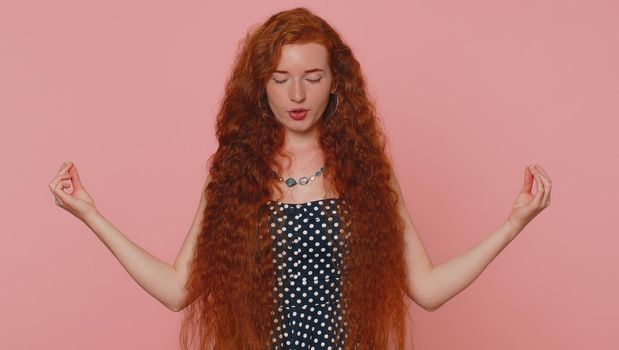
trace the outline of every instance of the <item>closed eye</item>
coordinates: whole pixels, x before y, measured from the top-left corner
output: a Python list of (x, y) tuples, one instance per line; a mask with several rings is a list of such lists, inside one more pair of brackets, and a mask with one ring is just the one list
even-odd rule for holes
[[(305, 79), (313, 83), (317, 83), (323, 78), (319, 78), (317, 79), (313, 79), (315, 80), (309, 79)], [(285, 82), (288, 80), (277, 81), (279, 80), (273, 79), (276, 83), (280, 84)]]

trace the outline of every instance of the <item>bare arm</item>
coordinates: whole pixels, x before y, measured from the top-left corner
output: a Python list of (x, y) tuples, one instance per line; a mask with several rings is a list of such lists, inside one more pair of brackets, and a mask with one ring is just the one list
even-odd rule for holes
[[(490, 263), (524, 228), (536, 215), (550, 204), (551, 181), (544, 169), (536, 165), (527, 168), (522, 189), (513, 205), (512, 211), (506, 220), (480, 242), (462, 254), (436, 267), (431, 264), (423, 245), (406, 209), (398, 182), (394, 174), (392, 178), (392, 183), (399, 194), (399, 212), (405, 223), (406, 258), (409, 283), (409, 297), (425, 309), (429, 311), (434, 311), (463, 290), (473, 282)], [(534, 196), (531, 191), (534, 176), (538, 185), (538, 191)]]
[(405, 257), (407, 269), (408, 281), (408, 296), (420, 306), (429, 311), (433, 311), (430, 302), (432, 297), (426, 283), (433, 268), (433, 265), (427, 253), (424, 245), (411, 219), (403, 199), (402, 193), (394, 173), (391, 179), (393, 187), (398, 193), (398, 209), (400, 216), (405, 224), (404, 232), (405, 250)]
[(396, 190), (399, 194), (399, 212), (405, 223), (404, 237), (406, 245), (406, 258), (409, 286), (408, 296), (427, 311), (434, 311), (469, 285), (478, 277), (485, 268), (513, 238), (519, 230), (507, 222), (503, 224), (492, 234), (486, 238), (480, 243), (463, 254), (441, 265), (434, 267), (430, 260), (423, 244), (406, 208), (398, 181), (394, 174), (392, 181)]
[(522, 229), (512, 226), (507, 220), (493, 232), (476, 245), (460, 255), (448, 261), (433, 268), (426, 282), (428, 291), (426, 303), (430, 306), (431, 311), (435, 310), (466, 288), (474, 281), (489, 264), (508, 244), (517, 234)]
[(180, 250), (176, 258), (173, 266), (179, 277), (179, 281), (182, 292), (180, 297), (176, 301), (173, 310), (175, 311), (179, 311), (183, 309), (194, 300), (187, 300), (187, 294), (184, 287), (188, 278), (190, 264), (194, 253), (196, 242), (202, 226), (204, 211), (206, 207), (206, 199), (204, 195), (205, 190), (211, 178), (208, 175), (202, 191), (202, 196), (192, 224)]
[[(85, 217), (84, 221), (88, 226), (107, 247), (136, 282), (146, 291), (170, 310), (175, 311), (181, 310), (186, 297), (186, 292), (184, 287), (188, 271), (188, 265), (192, 257), (195, 241), (198, 235), (202, 218), (202, 213), (205, 206), (205, 200), (202, 194), (199, 207), (193, 222), (174, 264), (172, 265), (156, 257), (133, 242), (112, 225), (107, 219), (97, 212)], [(204, 186), (208, 185), (208, 178)]]

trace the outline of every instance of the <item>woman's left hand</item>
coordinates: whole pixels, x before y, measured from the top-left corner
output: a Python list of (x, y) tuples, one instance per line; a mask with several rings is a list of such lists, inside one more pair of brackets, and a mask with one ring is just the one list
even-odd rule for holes
[[(537, 164), (534, 166), (530, 166), (525, 169), (525, 175), (523, 187), (514, 204), (507, 220), (517, 227), (523, 228), (535, 217), (543, 210), (550, 205), (551, 183), (551, 179), (543, 168)], [(537, 193), (532, 195), (533, 178), (535, 178), (537, 185)]]

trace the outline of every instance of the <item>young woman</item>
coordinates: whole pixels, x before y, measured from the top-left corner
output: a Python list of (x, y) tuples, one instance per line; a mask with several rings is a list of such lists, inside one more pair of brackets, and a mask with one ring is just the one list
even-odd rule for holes
[[(77, 217), (92, 229), (142, 288), (173, 311), (186, 310), (181, 332), (181, 345), (185, 350), (196, 340), (201, 350), (214, 345), (216, 349), (402, 349), (404, 345), (406, 304), (408, 298), (432, 312), (468, 286), (508, 243), (550, 202), (551, 181), (545, 170), (536, 165), (525, 168), (524, 185), (504, 223), (486, 239), (462, 255), (440, 266), (433, 266), (407, 210), (385, 149), (385, 139), (376, 117), (375, 107), (368, 98), (361, 68), (349, 47), (329, 24), (303, 7), (276, 13), (244, 39), (234, 65), (217, 118), (216, 133), (220, 148), (209, 158), (209, 169), (193, 224), (173, 265), (158, 259), (129, 240), (101, 215), (81, 182), (75, 163), (65, 163), (49, 185), (57, 204)], [(537, 183), (537, 194), (531, 194), (534, 177)]]

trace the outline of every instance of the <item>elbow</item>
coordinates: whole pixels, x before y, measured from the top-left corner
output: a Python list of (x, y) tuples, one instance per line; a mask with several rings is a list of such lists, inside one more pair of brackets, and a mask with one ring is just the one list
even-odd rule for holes
[(435, 311), (440, 308), (443, 304), (445, 302), (442, 302), (436, 298), (430, 293), (420, 293), (416, 295), (418, 296), (415, 300), (419, 301), (417, 303), (420, 307), (429, 312), (431, 312)]
[(446, 303), (447, 300), (437, 300), (436, 298), (426, 297), (428, 298), (424, 298), (424, 302), (422, 307), (427, 311), (432, 312), (437, 310)]
[(181, 302), (180, 300), (178, 301), (168, 303), (165, 305), (170, 311), (177, 312), (182, 311), (185, 307), (182, 300)]
[(431, 312), (435, 311), (441, 307), (442, 305), (443, 304), (429, 303), (425, 303), (423, 307), (426, 311)]
[(431, 298), (427, 298), (417, 294), (418, 295), (408, 292), (407, 296), (423, 309), (429, 312), (432, 312), (436, 310), (442, 306), (442, 303), (438, 303), (431, 300)]
[(437, 297), (437, 293), (426, 291), (427, 292), (423, 294), (423, 297), (421, 297), (422, 305), (421, 305), (426, 311), (433, 312), (437, 310), (447, 301), (442, 298)]
[(175, 298), (169, 302), (166, 306), (168, 309), (174, 312), (178, 312), (181, 311), (187, 307), (191, 302), (188, 298), (187, 291), (183, 288), (181, 288), (181, 291), (177, 294)]
[(182, 303), (178, 303), (171, 305), (168, 307), (171, 311), (175, 312), (179, 312), (186, 308), (189, 305), (184, 301), (184, 299)]
[(443, 303), (440, 302), (431, 297), (431, 293), (426, 292), (422, 292), (418, 289), (411, 288), (406, 292), (407, 296), (423, 309), (427, 311), (432, 312), (436, 310), (441, 307)]
[(167, 309), (168, 309), (173, 312), (177, 312), (181, 310), (181, 309), (178, 305), (172, 304), (167, 304), (169, 305), (165, 305)]

